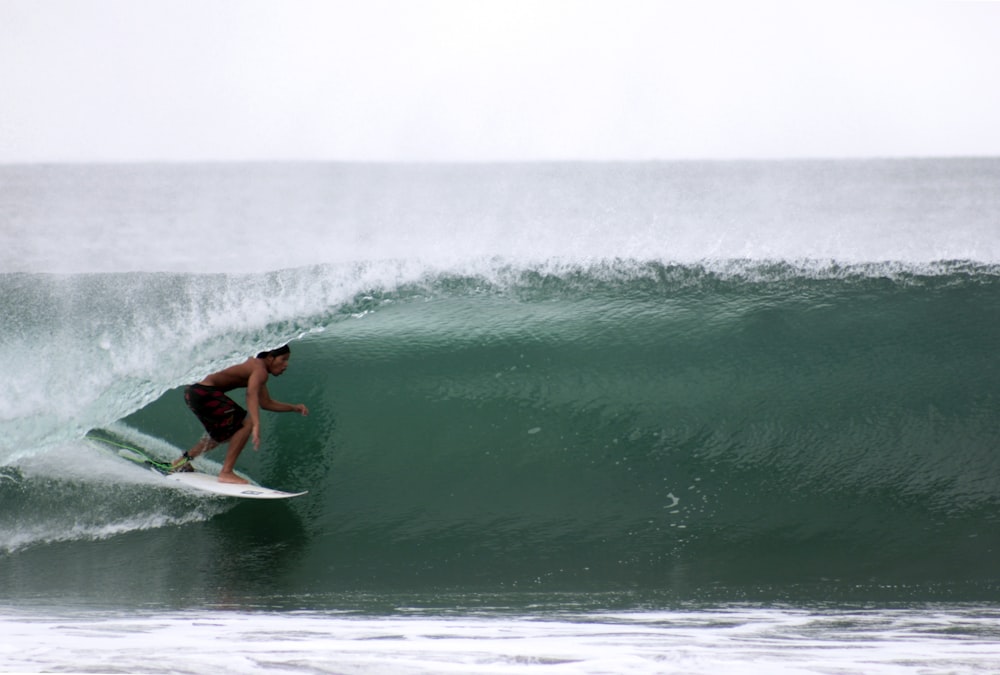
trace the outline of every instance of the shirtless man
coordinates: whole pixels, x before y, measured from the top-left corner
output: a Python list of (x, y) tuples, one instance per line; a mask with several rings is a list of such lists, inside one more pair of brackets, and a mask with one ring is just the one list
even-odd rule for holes
[[(224, 483), (248, 483), (234, 472), (234, 466), (248, 439), (252, 436), (255, 450), (259, 449), (260, 439), (259, 412), (261, 408), (275, 412), (297, 412), (308, 416), (308, 408), (302, 404), (289, 404), (276, 401), (270, 397), (266, 384), (269, 375), (280, 376), (287, 368), (290, 355), (290, 348), (285, 345), (274, 350), (263, 352), (243, 363), (209, 375), (199, 382), (185, 388), (185, 402), (205, 427), (207, 434), (194, 446), (173, 463), (174, 470), (192, 470), (188, 462), (225, 442), (229, 445), (218, 480)], [(246, 401), (249, 413), (227, 396), (226, 391), (246, 387)]]

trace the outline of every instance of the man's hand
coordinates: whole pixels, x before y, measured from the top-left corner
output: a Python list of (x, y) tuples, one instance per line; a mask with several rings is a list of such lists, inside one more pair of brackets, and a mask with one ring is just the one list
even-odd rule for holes
[(296, 404), (292, 407), (297, 411), (303, 416), (307, 416), (309, 413), (308, 408), (303, 404)]

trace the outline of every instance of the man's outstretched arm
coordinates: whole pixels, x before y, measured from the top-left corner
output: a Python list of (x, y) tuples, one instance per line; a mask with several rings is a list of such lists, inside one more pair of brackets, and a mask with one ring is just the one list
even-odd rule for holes
[(273, 400), (270, 396), (266, 386), (260, 387), (260, 407), (271, 412), (298, 412), (303, 415), (308, 415), (308, 408), (303, 404), (289, 404)]

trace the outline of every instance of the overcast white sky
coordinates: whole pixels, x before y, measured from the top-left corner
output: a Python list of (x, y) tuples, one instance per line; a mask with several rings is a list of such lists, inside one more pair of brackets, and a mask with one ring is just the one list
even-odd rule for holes
[(46, 161), (310, 159), (359, 160), (675, 159), (878, 156), (1000, 155), (1000, 1), (811, 1), (469, 0), (0, 0), (0, 162)]

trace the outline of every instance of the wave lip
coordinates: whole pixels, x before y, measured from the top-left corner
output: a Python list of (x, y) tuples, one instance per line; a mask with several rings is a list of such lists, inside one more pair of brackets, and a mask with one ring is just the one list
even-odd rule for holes
[[(362, 315), (388, 300), (481, 293), (557, 299), (560, 293), (576, 298), (588, 292), (606, 295), (642, 293), (668, 295), (698, 288), (703, 294), (746, 284), (797, 284), (803, 280), (890, 281), (896, 284), (991, 283), (1000, 273), (998, 266), (961, 260), (914, 264), (896, 262), (852, 264), (813, 260), (793, 261), (719, 260), (686, 265), (645, 260), (614, 259), (577, 263), (558, 258), (526, 266), (496, 258), (467, 261), (457, 268), (443, 269), (410, 261), (318, 266), (251, 275), (108, 274), (55, 277), (48, 275), (3, 275), (0, 279), (6, 318), (0, 337), (0, 349), (22, 356), (9, 366), (0, 409), (0, 459), (13, 460), (36, 446), (82, 437), (90, 428), (105, 426), (155, 400), (162, 393), (256, 352), (261, 345), (274, 345), (324, 329), (344, 316)], [(65, 386), (69, 372), (73, 372), (74, 387)]]

